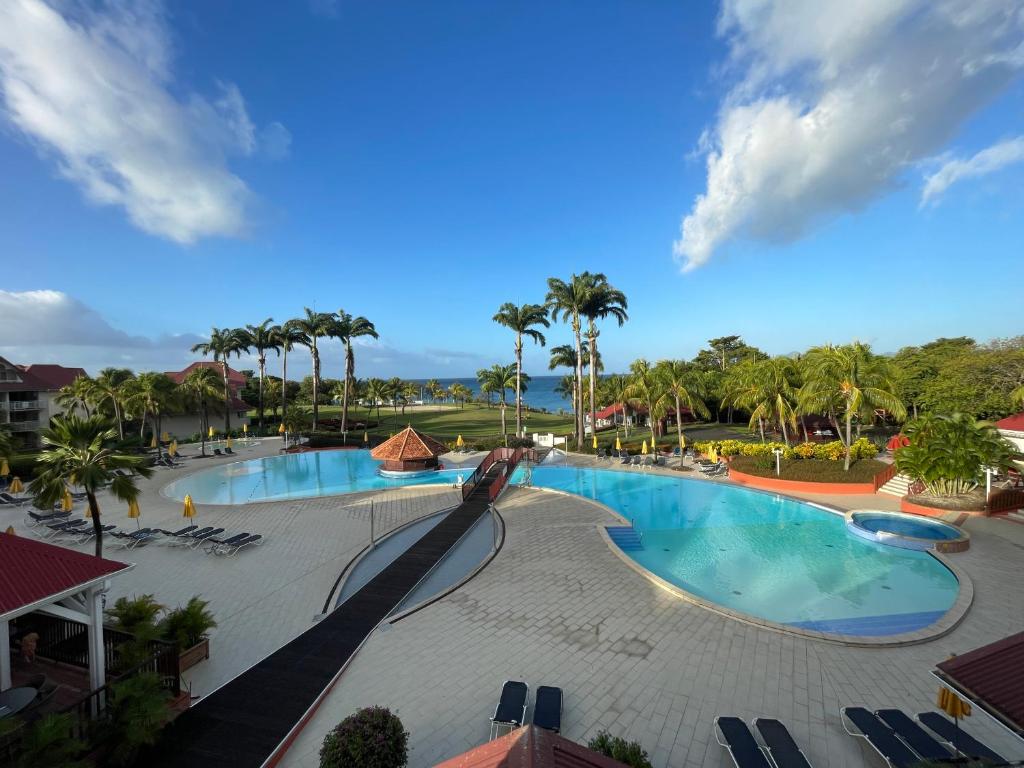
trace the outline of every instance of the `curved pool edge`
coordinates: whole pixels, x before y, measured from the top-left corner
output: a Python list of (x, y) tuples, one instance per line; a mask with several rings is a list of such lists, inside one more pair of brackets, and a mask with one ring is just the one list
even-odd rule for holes
[[(973, 583), (967, 574), (941, 553), (933, 551), (923, 552), (935, 559), (956, 577), (959, 587), (956, 600), (940, 619), (924, 628), (907, 633), (880, 636), (848, 635), (808, 630), (776, 622), (733, 610), (699, 597), (653, 573), (632, 558), (612, 541), (604, 524), (595, 524), (598, 534), (613, 553), (636, 573), (658, 587), (689, 603), (709, 611), (751, 626), (793, 636), (847, 646), (872, 648), (914, 645), (940, 638), (952, 631), (965, 617), (973, 602), (974, 594)], [(623, 523), (630, 524), (628, 519), (602, 502), (562, 490), (535, 486), (513, 486), (520, 488), (564, 495), (598, 507)], [(840, 509), (783, 494), (762, 490), (758, 492), (782, 496), (796, 502), (806, 504), (845, 518), (846, 512)], [(759, 490), (740, 486), (745, 490), (757, 492)]]
[(846, 528), (856, 536), (875, 543), (916, 551), (946, 553), (958, 553), (968, 551), (971, 541), (970, 533), (952, 524), (930, 518), (924, 519), (932, 525), (941, 525), (956, 532), (958, 537), (950, 539), (937, 539), (917, 537), (888, 531), (876, 531), (863, 527), (854, 516), (858, 514), (868, 514), (898, 518), (916, 517), (907, 513), (869, 509), (855, 509), (845, 512)]

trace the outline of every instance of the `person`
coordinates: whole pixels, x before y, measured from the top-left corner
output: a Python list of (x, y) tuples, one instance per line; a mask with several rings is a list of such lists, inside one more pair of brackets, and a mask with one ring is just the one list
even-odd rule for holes
[(26, 662), (31, 663), (35, 661), (37, 645), (39, 638), (39, 634), (35, 632), (30, 632), (21, 639), (21, 653)]

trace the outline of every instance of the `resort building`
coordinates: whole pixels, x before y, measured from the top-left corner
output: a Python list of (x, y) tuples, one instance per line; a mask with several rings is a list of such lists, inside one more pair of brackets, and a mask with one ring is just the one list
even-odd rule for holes
[(1001, 436), (1013, 444), (1018, 451), (1024, 452), (1024, 412), (1018, 413), (997, 421), (995, 425)]
[(0, 357), (0, 426), (6, 427), (20, 444), (30, 448), (39, 447), (39, 431), (47, 427), (51, 418), (62, 413), (63, 409), (57, 404), (56, 399), (60, 389), (86, 373), (83, 368), (70, 368), (58, 365), (38, 364), (24, 366), (16, 365)]
[[(228, 367), (228, 381), (230, 393), (229, 407), (231, 411), (231, 423), (233, 429), (240, 429), (251, 422), (248, 416), (250, 406), (241, 399), (239, 394), (246, 384), (246, 377), (240, 372)], [(201, 419), (199, 413), (183, 413), (181, 414), (165, 415), (162, 420), (162, 429), (171, 435), (180, 438), (186, 438), (201, 432)], [(180, 371), (168, 371), (164, 373), (177, 384), (181, 384), (192, 371), (203, 367), (213, 369), (220, 379), (222, 375), (221, 363), (213, 361), (196, 361)], [(210, 410), (214, 429), (218, 428), (213, 414), (223, 415), (221, 403), (210, 403)]]

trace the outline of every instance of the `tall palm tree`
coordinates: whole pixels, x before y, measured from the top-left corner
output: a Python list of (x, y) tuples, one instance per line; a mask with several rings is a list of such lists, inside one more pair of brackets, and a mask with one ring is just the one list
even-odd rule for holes
[(258, 415), (258, 424), (262, 434), (264, 424), (264, 389), (266, 373), (266, 356), (267, 351), (273, 351), (280, 356), (280, 347), (275, 329), (278, 326), (272, 326), (273, 319), (269, 317), (257, 325), (247, 325), (241, 334), (245, 344), (256, 351), (257, 355), (259, 372)]
[(641, 358), (633, 362), (630, 367), (629, 386), (625, 389), (628, 398), (643, 405), (647, 408), (652, 446), (656, 440), (656, 431), (655, 426), (667, 403), (668, 396), (667, 389), (653, 367), (645, 359)]
[(380, 419), (380, 410), (381, 404), (388, 398), (388, 383), (382, 379), (378, 378), (370, 378), (366, 383), (365, 397), (369, 402), (371, 407), (376, 407), (376, 412), (378, 423)]
[(466, 401), (472, 396), (472, 391), (460, 382), (454, 382), (449, 386), (448, 391), (454, 402), (461, 403), (461, 407), (464, 409)]
[[(549, 370), (555, 370), (559, 368), (570, 368), (573, 387), (571, 394), (568, 398), (572, 404), (574, 415), (583, 410), (579, 397), (582, 391), (576, 376), (578, 366), (585, 369), (589, 366), (589, 344), (586, 340), (581, 343), (582, 359), (579, 358), (573, 345), (558, 345), (550, 349)], [(598, 370), (602, 370), (602, 362), (598, 353), (596, 360)]]
[(583, 309), (583, 316), (587, 318), (587, 338), (589, 345), (590, 368), (589, 375), (590, 410), (590, 421), (592, 432), (596, 434), (596, 408), (597, 338), (599, 334), (596, 324), (598, 320), (613, 317), (621, 327), (628, 318), (626, 297), (623, 292), (613, 287), (602, 272), (591, 276), (592, 282)]
[[(41, 440), (46, 449), (39, 455), (36, 474), (29, 487), (34, 496), (36, 505), (42, 508), (50, 508), (60, 500), (69, 484), (82, 486), (85, 490), (95, 533), (95, 556), (102, 557), (103, 530), (96, 492), (105, 486), (118, 499), (129, 503), (137, 500), (139, 491), (135, 483), (135, 475), (149, 477), (152, 471), (144, 465), (144, 457), (116, 453), (109, 445), (118, 435), (104, 416), (95, 415), (83, 418), (71, 413), (53, 418), (51, 427), (41, 432)], [(128, 470), (129, 474), (115, 473), (115, 470)]]
[(607, 396), (608, 404), (612, 405), (621, 403), (623, 407), (623, 425), (625, 436), (629, 436), (631, 421), (631, 407), (628, 392), (630, 382), (628, 377), (620, 374), (615, 374), (602, 379), (602, 392)]
[(135, 410), (141, 410), (142, 427), (139, 436), (144, 438), (146, 418), (150, 418), (152, 432), (157, 445), (157, 456), (161, 455), (161, 444), (160, 439), (162, 419), (163, 415), (174, 410), (179, 405), (177, 388), (173, 380), (164, 374), (156, 372), (144, 372), (128, 382), (126, 402)]
[(426, 391), (430, 396), (432, 401), (435, 402), (439, 397), (443, 396), (443, 389), (437, 379), (430, 379), (425, 383), (424, 387)]
[(521, 372), (515, 363), (507, 365), (495, 364), (489, 368), (478, 370), (477, 375), (482, 391), (493, 392), (499, 394), (502, 437), (507, 446), (507, 435), (506, 416), (507, 398), (506, 394), (508, 390), (514, 390), (522, 384)]
[(725, 403), (748, 410), (751, 414), (750, 427), (756, 422), (759, 426), (762, 443), (764, 439), (764, 424), (778, 425), (782, 431), (784, 442), (789, 445), (789, 429), (796, 431), (798, 427), (797, 410), (797, 389), (795, 384), (798, 375), (795, 363), (791, 358), (777, 357), (753, 362), (743, 362), (732, 368), (732, 382), (724, 397)]
[(228, 359), (234, 354), (237, 358), (244, 352), (248, 352), (247, 340), (242, 329), (220, 328), (213, 327), (211, 332), (209, 341), (193, 345), (191, 352), (200, 352), (203, 356), (212, 355), (213, 361), (220, 362), (225, 404), (225, 435), (230, 434), (231, 393), (230, 388)]
[(493, 317), (494, 321), (512, 330), (516, 335), (514, 350), (516, 361), (516, 436), (522, 436), (522, 403), (521, 390), (523, 335), (544, 347), (546, 343), (545, 335), (534, 326), (550, 327), (547, 307), (535, 304), (525, 304), (518, 306), (510, 302), (505, 302)]
[(701, 379), (687, 362), (672, 360), (661, 360), (655, 367), (655, 373), (660, 379), (667, 396), (674, 401), (676, 423), (680, 450), (683, 445), (683, 435), (681, 410), (684, 405), (693, 413), (708, 418), (710, 414), (705, 402), (706, 393)]
[(805, 385), (800, 389), (799, 402), (801, 410), (806, 413), (827, 413), (842, 437), (837, 418), (841, 416), (845, 424), (845, 437), (843, 441), (846, 447), (844, 469), (848, 470), (850, 465), (850, 446), (852, 442), (852, 421), (866, 409), (884, 409), (899, 420), (905, 418), (906, 410), (898, 395), (897, 377), (890, 360), (873, 354), (867, 345), (856, 342), (841, 346), (827, 345), (809, 350), (805, 358)]
[[(580, 275), (573, 274), (568, 282), (557, 278), (549, 278), (546, 300), (552, 319), (569, 323), (573, 331), (576, 357), (575, 373), (577, 394), (576, 399), (577, 404), (582, 405), (582, 349), (581, 320), (589, 299), (589, 292), (593, 284), (593, 276), (587, 271)], [(577, 449), (583, 451), (584, 430), (582, 408), (577, 406), (575, 419), (577, 438)]]
[(305, 311), (306, 315), (290, 322), (305, 335), (304, 345), (310, 349), (313, 370), (312, 375), (313, 381), (312, 394), (313, 398), (312, 421), (312, 430), (316, 432), (318, 425), (318, 420), (320, 377), (320, 357), (317, 345), (318, 338), (328, 336), (332, 329), (334, 318), (333, 314), (316, 312), (307, 307)]
[(378, 340), (379, 336), (373, 323), (364, 317), (360, 316), (354, 317), (339, 308), (337, 315), (337, 320), (332, 326), (331, 335), (338, 338), (345, 344), (345, 362), (344, 385), (342, 400), (343, 405), (341, 427), (342, 432), (347, 431), (347, 422), (349, 403), (349, 392), (351, 385), (355, 378), (355, 361), (352, 339), (367, 336)]
[(283, 358), (281, 393), (281, 403), (282, 415), (287, 412), (287, 365), (288, 353), (296, 346), (308, 346), (309, 340), (305, 333), (296, 326), (294, 321), (290, 320), (273, 328), (275, 342), (282, 352)]
[(98, 376), (93, 381), (93, 395), (98, 408), (100, 408), (109, 402), (113, 410), (120, 441), (124, 440), (123, 407), (125, 383), (133, 378), (134, 374), (129, 369), (108, 367), (101, 370)]
[(186, 397), (198, 408), (200, 420), (201, 455), (206, 457), (205, 448), (209, 427), (209, 406), (211, 402), (220, 403), (222, 398), (218, 376), (210, 367), (200, 367), (192, 370), (185, 378), (180, 386)]
[(57, 404), (64, 410), (73, 412), (81, 408), (87, 418), (91, 415), (90, 407), (93, 403), (95, 397), (93, 380), (87, 376), (78, 376), (73, 382), (60, 388), (56, 397)]

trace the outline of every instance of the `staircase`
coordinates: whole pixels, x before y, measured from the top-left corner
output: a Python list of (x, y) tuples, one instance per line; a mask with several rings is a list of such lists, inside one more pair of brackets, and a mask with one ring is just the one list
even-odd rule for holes
[(643, 549), (642, 534), (631, 526), (606, 526), (606, 530), (611, 540), (623, 551), (634, 551)]
[(903, 474), (896, 474), (883, 485), (876, 492), (902, 498), (909, 494), (909, 486), (913, 483), (912, 479)]
[(1007, 520), (1019, 523), (1024, 524), (1024, 510), (1015, 510), (1003, 515), (1003, 518)]

